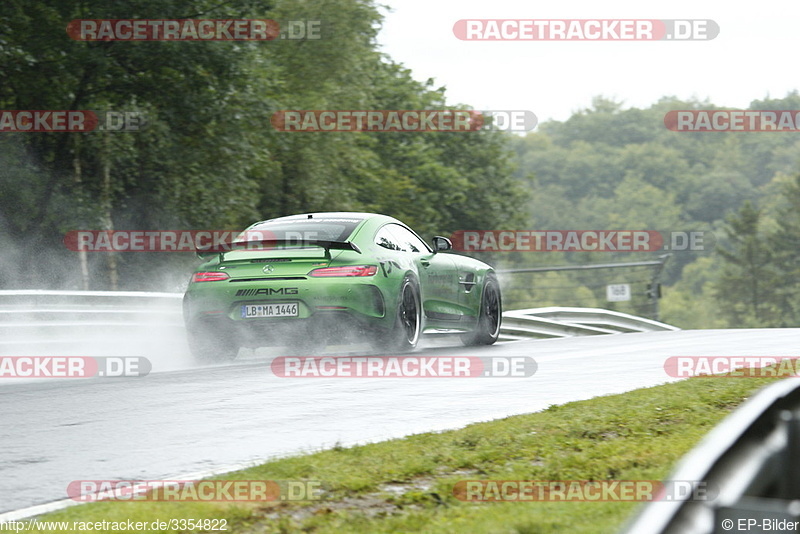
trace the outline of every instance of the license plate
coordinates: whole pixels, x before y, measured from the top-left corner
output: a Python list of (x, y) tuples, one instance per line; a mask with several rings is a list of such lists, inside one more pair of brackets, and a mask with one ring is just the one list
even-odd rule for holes
[(241, 317), (245, 319), (252, 318), (277, 317), (297, 317), (299, 313), (298, 303), (292, 302), (293, 303), (271, 304), (249, 304), (241, 306)]

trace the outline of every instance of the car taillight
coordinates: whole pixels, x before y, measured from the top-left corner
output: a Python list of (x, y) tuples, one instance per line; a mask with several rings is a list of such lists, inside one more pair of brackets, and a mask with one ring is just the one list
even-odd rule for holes
[(377, 273), (377, 266), (371, 265), (359, 265), (355, 266), (330, 267), (315, 269), (308, 274), (313, 277), (355, 277), (372, 276)]
[(191, 282), (208, 282), (228, 280), (229, 276), (226, 272), (217, 272), (214, 271), (210, 272), (200, 272), (194, 273)]

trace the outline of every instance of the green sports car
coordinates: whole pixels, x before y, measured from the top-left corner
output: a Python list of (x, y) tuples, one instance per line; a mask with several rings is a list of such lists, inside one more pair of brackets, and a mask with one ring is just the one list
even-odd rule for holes
[(201, 360), (222, 360), (235, 358), (240, 347), (289, 344), (306, 351), (336, 342), (367, 341), (379, 351), (404, 351), (415, 347), (422, 332), (457, 333), (466, 345), (493, 344), (498, 338), (501, 320), (501, 293), (494, 269), (481, 261), (447, 252), (453, 247), (446, 237), (433, 237), (433, 248), (402, 222), (388, 216), (366, 213), (342, 212), (304, 214), (271, 219), (253, 224), (226, 246), (197, 251), (205, 261), (195, 270), (182, 302), (190, 349)]

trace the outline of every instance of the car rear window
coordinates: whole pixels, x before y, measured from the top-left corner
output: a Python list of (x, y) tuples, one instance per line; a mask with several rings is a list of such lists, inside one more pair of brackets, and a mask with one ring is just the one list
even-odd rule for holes
[(351, 218), (334, 218), (304, 219), (303, 218), (268, 221), (254, 225), (240, 234), (235, 241), (240, 242), (267, 239), (298, 241), (305, 239), (313, 239), (337, 241), (345, 241), (352, 233), (355, 228), (363, 219)]

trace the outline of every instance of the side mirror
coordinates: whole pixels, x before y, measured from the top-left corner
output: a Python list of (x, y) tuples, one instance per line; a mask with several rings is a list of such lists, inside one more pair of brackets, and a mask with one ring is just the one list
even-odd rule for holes
[(434, 252), (438, 252), (443, 251), (452, 250), (452, 242), (448, 238), (441, 236), (434, 236), (433, 239), (433, 246)]

